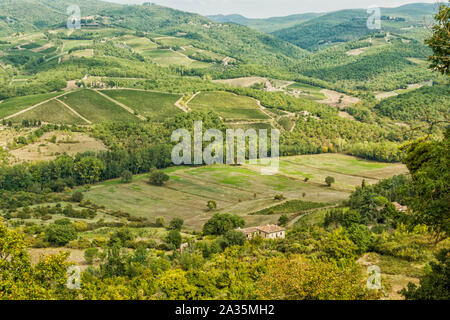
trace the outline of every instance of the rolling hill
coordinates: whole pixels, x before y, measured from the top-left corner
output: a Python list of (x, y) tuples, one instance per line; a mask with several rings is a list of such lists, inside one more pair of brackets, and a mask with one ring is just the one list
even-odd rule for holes
[(288, 28), (301, 23), (323, 15), (324, 14), (318, 13), (305, 13), (303, 14), (296, 14), (283, 17), (274, 17), (262, 19), (255, 19), (247, 18), (241, 15), (236, 14), (228, 15), (218, 15), (206, 16), (210, 19), (215, 22), (222, 23), (234, 23), (253, 28), (262, 32), (269, 33), (286, 28)]
[[(340, 43), (355, 40), (365, 35), (379, 32), (376, 30), (371, 30), (367, 28), (367, 21), (370, 15), (366, 10), (360, 9), (352, 9), (332, 12), (286, 29), (279, 30), (272, 33), (277, 37), (292, 43), (307, 50), (314, 51)], [(425, 20), (430, 21), (437, 8), (437, 4), (412, 4), (394, 8), (381, 8), (382, 32), (401, 33), (406, 33), (411, 26), (422, 27)]]

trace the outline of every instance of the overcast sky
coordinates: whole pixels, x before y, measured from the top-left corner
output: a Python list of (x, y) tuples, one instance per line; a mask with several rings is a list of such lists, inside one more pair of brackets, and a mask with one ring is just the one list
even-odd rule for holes
[(105, 1), (129, 4), (133, 3), (137, 4), (145, 2), (152, 2), (161, 5), (185, 11), (198, 13), (203, 15), (226, 14), (240, 14), (250, 18), (257, 18), (279, 16), (283, 16), (300, 13), (313, 12), (326, 12), (352, 8), (368, 8), (369, 6), (394, 7), (409, 3), (435, 3), (435, 0), (423, 0), (419, 1), (409, 0), (103, 0)]

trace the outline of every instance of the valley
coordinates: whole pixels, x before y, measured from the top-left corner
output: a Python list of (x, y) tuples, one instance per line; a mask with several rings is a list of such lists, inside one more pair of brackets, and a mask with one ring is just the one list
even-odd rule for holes
[[(449, 7), (415, 3), (393, 8), (381, 8), (381, 29), (367, 29), (368, 12), (358, 9), (254, 19), (238, 15), (203, 16), (153, 4), (123, 5), (94, 0), (75, 0), (82, 14), (79, 29), (67, 29), (67, 8), (73, 0), (0, 0), (0, 257), (12, 242), (26, 273), (0, 265), (0, 289), (0, 299), (129, 300), (222, 300), (320, 299), (331, 300), (430, 299), (421, 290), (408, 287), (409, 281), (426, 289), (426, 278), (442, 270), (434, 267), (449, 247), (448, 150), (450, 101), (447, 60), (437, 62), (433, 38), (439, 25), (434, 16)], [(242, 129), (248, 133), (267, 131), (269, 142), (276, 141), (274, 131), (279, 130), (279, 146), (269, 145), (267, 157), (279, 153), (278, 171), (271, 175), (261, 174), (266, 165), (249, 161), (250, 137), (239, 146), (248, 158), (241, 164), (173, 162), (176, 142), (171, 134), (180, 129), (192, 135), (195, 121), (202, 121), (203, 133), (212, 128), (224, 136), (228, 129)], [(64, 286), (69, 261), (81, 267), (83, 280), (80, 290), (71, 290)], [(367, 267), (380, 266), (382, 289), (367, 286)], [(55, 271), (46, 278), (37, 276), (45, 263)], [(436, 285), (436, 297), (448, 297), (448, 292)], [(213, 145), (229, 148), (214, 137)], [(200, 142), (202, 149), (212, 140)], [(436, 23), (433, 30), (427, 23)]]

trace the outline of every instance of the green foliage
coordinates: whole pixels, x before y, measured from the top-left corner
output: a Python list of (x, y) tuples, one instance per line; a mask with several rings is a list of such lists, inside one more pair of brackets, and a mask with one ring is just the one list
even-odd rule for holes
[(284, 214), (280, 216), (279, 221), (279, 225), (282, 226), (286, 225), (289, 221), (289, 217), (285, 214)]
[(182, 238), (180, 232), (176, 229), (174, 229), (168, 232), (166, 239), (165, 237), (165, 241), (171, 249), (176, 249), (180, 247), (182, 240)]
[(60, 224), (58, 223), (52, 224), (46, 228), (45, 233), (45, 240), (51, 244), (57, 246), (63, 246), (69, 242), (77, 238), (77, 233), (75, 228), (71, 225), (69, 220), (69, 224)]
[(94, 260), (95, 260), (99, 253), (99, 252), (98, 248), (87, 248), (84, 253), (84, 257), (87, 263), (89, 264), (93, 264)]
[(203, 234), (208, 235), (223, 235), (229, 231), (239, 227), (244, 227), (245, 223), (243, 219), (237, 215), (223, 214), (215, 213), (212, 218), (207, 221), (203, 227)]
[(414, 195), (410, 204), (414, 212), (414, 217), (417, 223), (425, 224), (431, 227), (435, 233), (436, 237), (436, 242), (446, 238), (450, 233), (450, 217), (448, 213), (450, 212), (450, 203), (449, 199), (450, 189), (449, 183), (450, 179), (450, 156), (448, 151), (450, 147), (450, 129), (447, 128), (444, 138), (441, 140), (420, 139), (405, 145), (403, 149), (406, 153), (404, 161), (410, 172), (412, 177), (412, 186)]
[(171, 220), (169, 224), (169, 229), (172, 230), (176, 230), (180, 231), (184, 223), (184, 220), (180, 218), (175, 218)]
[(149, 179), (149, 183), (156, 186), (161, 186), (166, 182), (168, 181), (170, 177), (165, 173), (157, 170), (154, 170), (150, 175)]
[(431, 63), (431, 68), (439, 71), (444, 74), (449, 74), (449, 68), (450, 62), (449, 58), (450, 54), (450, 49), (448, 45), (450, 41), (450, 6), (443, 4), (439, 8), (439, 13), (435, 17), (436, 23), (433, 27), (433, 34), (430, 38), (426, 39), (425, 43), (431, 47), (433, 51), (433, 55), (430, 56), (429, 59)]
[(76, 202), (80, 202), (83, 200), (83, 196), (84, 197), (82, 192), (78, 191), (77, 191), (72, 194), (72, 201)]
[(450, 259), (449, 250), (443, 250), (436, 255), (437, 262), (430, 262), (431, 270), (428, 272), (421, 278), (419, 287), (413, 283), (409, 283), (407, 289), (402, 289), (401, 294), (408, 300), (449, 300), (450, 296), (448, 288), (450, 284)]
[(330, 176), (328, 176), (325, 178), (325, 182), (328, 187), (332, 187), (330, 186), (335, 182), (335, 178)]
[(245, 243), (246, 239), (246, 237), (242, 232), (234, 230), (230, 230), (225, 233), (223, 237), (224, 240), (223, 245), (223, 249), (227, 248), (225, 247), (233, 246), (238, 245), (236, 246), (241, 246)]
[(420, 120), (424, 121), (435, 120), (443, 120), (450, 107), (449, 88), (446, 84), (439, 86), (425, 87), (396, 96), (385, 99), (374, 107), (379, 114), (396, 120), (407, 121), (415, 121)]
[(250, 213), (252, 215), (269, 215), (274, 214), (291, 213), (295, 213), (307, 210), (323, 207), (327, 205), (326, 203), (321, 203), (313, 202), (298, 200), (289, 200), (285, 202), (268, 208), (266, 208), (256, 212)]
[(211, 200), (210, 199), (207, 203), (207, 207), (209, 211), (210, 209), (210, 211), (216, 209), (217, 207), (217, 205), (215, 201)]
[(132, 182), (133, 176), (133, 175), (130, 170), (126, 170), (122, 172), (121, 177), (121, 182), (124, 183), (128, 183)]

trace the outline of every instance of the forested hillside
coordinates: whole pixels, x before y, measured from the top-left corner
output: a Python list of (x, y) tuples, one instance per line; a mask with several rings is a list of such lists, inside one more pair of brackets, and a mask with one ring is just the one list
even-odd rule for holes
[[(314, 51), (344, 42), (355, 40), (367, 34), (376, 34), (380, 31), (367, 28), (367, 21), (370, 15), (366, 10), (346, 10), (330, 13), (289, 28), (276, 31), (273, 34), (281, 39), (285, 40), (307, 50)], [(411, 26), (422, 26), (425, 21), (431, 21), (433, 13), (436, 12), (437, 5), (433, 4), (410, 4), (395, 9), (389, 8), (381, 8), (382, 28), (381, 32), (401, 33), (406, 32), (403, 28), (407, 28)]]

